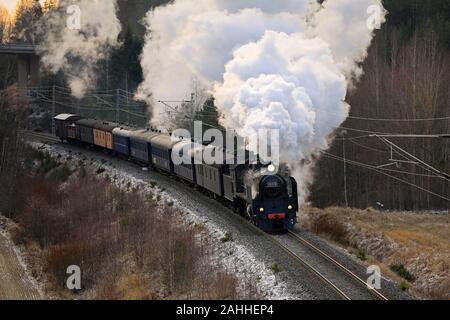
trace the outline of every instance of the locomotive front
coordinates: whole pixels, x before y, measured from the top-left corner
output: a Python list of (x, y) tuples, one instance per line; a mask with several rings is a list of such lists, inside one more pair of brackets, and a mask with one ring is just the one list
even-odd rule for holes
[(290, 177), (284, 177), (280, 175), (267, 175), (260, 178), (257, 194), (253, 201), (251, 209), (251, 215), (252, 221), (265, 231), (283, 231), (291, 229), (297, 222), (298, 203), (297, 194), (297, 184), (294, 178)]

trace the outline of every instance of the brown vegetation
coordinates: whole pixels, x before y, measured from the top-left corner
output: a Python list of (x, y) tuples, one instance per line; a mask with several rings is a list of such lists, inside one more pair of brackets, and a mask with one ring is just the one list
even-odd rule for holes
[[(241, 281), (234, 274), (220, 268), (214, 263), (212, 251), (199, 226), (187, 226), (181, 222), (176, 208), (168, 205), (162, 207), (151, 195), (145, 195), (137, 190), (126, 192), (99, 178), (92, 172), (86, 176), (86, 169), (80, 170), (63, 179), (55, 179), (54, 173), (64, 165), (57, 164), (44, 175), (38, 173), (21, 178), (20, 184), (23, 188), (18, 196), (22, 202), (21, 208), (13, 218), (19, 223), (11, 232), (14, 241), (34, 250), (34, 257), (39, 256), (40, 262), (30, 264), (36, 269), (33, 273), (46, 282), (46, 289), (52, 296), (72, 298), (75, 293), (80, 298), (115, 299), (149, 299), (176, 298), (220, 299), (257, 298), (258, 294), (250, 279)], [(78, 265), (82, 271), (82, 292), (72, 293), (66, 289), (67, 269), (69, 265)], [(40, 154), (36, 170), (40, 172), (48, 156)]]
[(305, 208), (302, 212), (302, 226), (316, 233), (327, 237), (354, 252), (357, 257), (370, 263), (380, 265), (385, 273), (398, 280), (400, 286), (406, 290), (409, 286), (416, 293), (424, 297), (436, 299), (450, 299), (450, 235), (450, 216), (446, 214), (416, 213), (406, 212), (382, 212), (371, 209), (363, 210), (344, 208), (331, 208), (323, 209)]

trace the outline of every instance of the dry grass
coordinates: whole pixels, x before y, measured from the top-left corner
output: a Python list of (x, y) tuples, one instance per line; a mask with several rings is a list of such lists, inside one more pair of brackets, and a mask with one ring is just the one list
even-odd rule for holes
[[(324, 235), (345, 247), (350, 247), (353, 251), (364, 250), (369, 255), (367, 263), (378, 264), (382, 267), (383, 272), (398, 280), (399, 284), (404, 281), (397, 269), (404, 270), (412, 275), (414, 279), (411, 283), (411, 291), (423, 297), (435, 299), (450, 299), (450, 215), (446, 214), (417, 213), (407, 212), (382, 212), (372, 209), (362, 210), (334, 207), (325, 209), (305, 208), (302, 213), (302, 223), (304, 227), (318, 234)], [(396, 274), (390, 269), (397, 270)]]

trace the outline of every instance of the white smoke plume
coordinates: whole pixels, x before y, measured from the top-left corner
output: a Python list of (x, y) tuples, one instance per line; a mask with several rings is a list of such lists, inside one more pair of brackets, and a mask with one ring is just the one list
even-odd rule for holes
[[(41, 32), (43, 39), (38, 49), (40, 54), (43, 68), (53, 73), (61, 71), (66, 75), (73, 95), (78, 98), (83, 97), (86, 90), (95, 84), (96, 76), (95, 68), (100, 60), (107, 58), (112, 48), (119, 46), (118, 37), (121, 30), (121, 26), (116, 14), (117, 10), (116, 0), (61, 0), (57, 10), (48, 13), (44, 18)], [(79, 12), (79, 28), (76, 26)], [(66, 11), (71, 5), (73, 10)]]
[[(247, 0), (177, 0), (172, 4), (157, 8), (147, 14), (146, 20), (148, 31), (146, 42), (141, 60), (144, 73), (144, 81), (138, 90), (138, 96), (149, 101), (157, 109), (152, 100), (178, 100), (189, 98), (192, 80), (194, 75), (202, 86), (209, 87), (215, 81), (221, 81), (225, 68), (225, 64), (232, 58), (234, 50), (252, 41), (256, 41), (262, 37), (266, 30), (271, 30), (289, 33), (297, 31), (303, 24), (302, 12), (306, 10), (308, 0), (280, 0), (275, 2), (270, 0), (257, 1)], [(163, 110), (156, 109), (154, 113), (156, 123), (161, 119), (157, 117)], [(290, 9), (285, 12), (284, 8)]]
[(359, 66), (365, 57), (373, 36), (373, 30), (368, 24), (370, 8), (379, 7), (377, 19), (379, 24), (383, 23), (385, 13), (380, 0), (329, 0), (320, 5), (315, 1), (303, 0), (244, 0), (177, 0), (171, 4), (148, 13), (146, 20), (149, 32), (141, 60), (145, 79), (138, 91), (139, 96), (147, 98), (155, 109), (153, 122), (157, 124), (161, 120), (158, 116), (161, 112), (152, 100), (170, 100), (186, 98), (193, 77), (209, 88), (216, 99), (216, 104), (225, 117), (223, 124), (245, 136), (260, 128), (280, 130), (281, 160), (289, 165), (297, 172), (301, 190), (305, 190), (311, 176), (308, 169), (298, 168), (299, 164), (328, 148), (331, 135), (348, 116), (350, 106), (345, 101), (349, 86), (363, 73)]
[(362, 74), (362, 70), (359, 66), (367, 56), (367, 50), (373, 38), (373, 30), (380, 27), (385, 21), (386, 11), (383, 7), (381, 0), (329, 0), (323, 3), (323, 8), (316, 13), (312, 18), (308, 27), (308, 34), (311, 38), (315, 36), (324, 40), (330, 48), (336, 62), (340, 67), (342, 72), (348, 77), (349, 81), (358, 79)]

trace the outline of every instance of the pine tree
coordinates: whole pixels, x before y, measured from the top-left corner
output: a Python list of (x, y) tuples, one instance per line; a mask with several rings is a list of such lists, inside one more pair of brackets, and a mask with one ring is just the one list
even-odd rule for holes
[(0, 43), (3, 43), (9, 40), (9, 36), (11, 24), (11, 18), (7, 9), (4, 7), (0, 5)]
[(15, 17), (14, 24), (11, 37), (14, 42), (20, 42), (35, 43), (37, 39), (36, 38), (36, 30), (38, 26), (39, 21), (42, 16), (42, 8), (40, 4), (39, 0), (20, 0), (17, 7)]
[(48, 12), (56, 8), (57, 8), (58, 4), (59, 4), (59, 0), (45, 0), (43, 7), (43, 12), (47, 13)]
[(218, 110), (215, 104), (215, 98), (211, 95), (205, 102), (202, 109), (196, 113), (195, 120), (198, 121), (202, 121), (204, 129), (204, 130), (207, 129), (216, 128), (220, 130), (224, 130), (225, 129), (221, 126), (220, 126), (219, 122), (221, 115)]
[(133, 35), (132, 30), (128, 27), (125, 32), (121, 36), (122, 46), (118, 48), (112, 53), (110, 65), (110, 71), (112, 75), (112, 85), (130, 91), (134, 91), (142, 80), (142, 71), (139, 59), (139, 56), (142, 50), (143, 43), (138, 38)]

